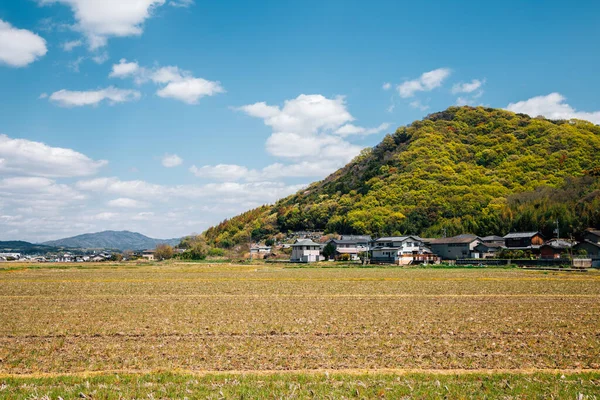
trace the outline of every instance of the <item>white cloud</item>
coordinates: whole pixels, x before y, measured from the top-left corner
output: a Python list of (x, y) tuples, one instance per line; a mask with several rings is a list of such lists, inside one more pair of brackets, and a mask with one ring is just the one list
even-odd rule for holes
[(355, 124), (346, 124), (336, 130), (334, 133), (338, 135), (343, 137), (353, 135), (368, 135), (377, 134), (382, 132), (386, 130), (390, 127), (390, 123), (381, 123), (378, 127), (372, 128), (366, 128), (354, 125)]
[(138, 100), (141, 96), (140, 92), (133, 90), (119, 89), (111, 86), (107, 88), (93, 91), (70, 91), (64, 89), (53, 93), (49, 98), (49, 100), (65, 107), (75, 107), (82, 106), (97, 105), (103, 101), (108, 101), (111, 105), (113, 104)]
[(443, 82), (451, 73), (450, 69), (446, 68), (440, 68), (422, 74), (419, 78), (412, 80), (406, 81), (397, 86), (398, 94), (403, 98), (413, 97), (416, 92), (425, 91), (430, 91), (441, 86)]
[(208, 165), (199, 168), (194, 165), (189, 169), (196, 177), (209, 180), (228, 181), (238, 181), (243, 180), (251, 182), (271, 181), (283, 178), (316, 177), (322, 178), (333, 172), (339, 168), (339, 164), (336, 160), (326, 159), (315, 161), (304, 161), (291, 164), (275, 163), (267, 166), (260, 170), (254, 169), (249, 169), (243, 166), (232, 164), (221, 164), (212, 166)]
[(218, 164), (220, 165), (211, 166), (207, 165), (199, 168), (194, 165), (189, 169), (191, 173), (200, 178), (230, 181), (235, 181), (247, 178), (252, 172), (247, 168), (242, 166), (229, 164)]
[(555, 92), (545, 96), (539, 96), (515, 103), (511, 103), (505, 108), (512, 112), (528, 114), (532, 117), (543, 116), (549, 119), (580, 119), (589, 121), (596, 124), (600, 124), (600, 111), (588, 112), (578, 111), (565, 102), (566, 98), (560, 94)]
[(285, 101), (282, 109), (276, 106), (269, 106), (264, 102), (240, 107), (239, 109), (252, 116), (264, 119), (265, 124), (273, 128), (274, 132), (292, 132), (308, 134), (312, 134), (316, 133), (320, 130), (329, 130), (338, 128), (345, 123), (355, 120), (347, 110), (344, 97), (340, 96), (330, 99), (320, 95), (306, 95), (302, 94), (295, 99)]
[(134, 76), (141, 70), (137, 62), (129, 62), (125, 59), (121, 59), (119, 63), (113, 65), (112, 70), (109, 77), (114, 78), (124, 78)]
[(85, 60), (85, 57), (81, 56), (76, 59), (68, 63), (68, 68), (72, 70), (73, 71), (78, 73), (80, 70), (79, 68), (81, 63)]
[(183, 8), (187, 8), (193, 5), (194, 5), (195, 1), (193, 0), (171, 0), (169, 3), (170, 6)]
[(429, 105), (423, 104), (420, 100), (416, 100), (411, 102), (410, 101), (409, 105), (414, 108), (418, 109), (422, 111), (425, 111), (430, 108)]
[(143, 208), (148, 207), (148, 203), (141, 201), (129, 198), (119, 198), (111, 200), (107, 203), (109, 207), (123, 208)]
[(80, 40), (74, 40), (72, 41), (68, 41), (63, 43), (62, 46), (63, 50), (67, 52), (70, 52), (77, 47), (84, 45), (82, 44), (84, 43)]
[(183, 163), (183, 159), (178, 156), (179, 155), (173, 154), (165, 154), (162, 159), (161, 162), (164, 167), (169, 168), (177, 167)]
[(110, 58), (107, 52), (101, 52), (92, 57), (92, 60), (97, 64), (102, 64), (106, 62)]
[(15, 28), (10, 24), (0, 19), (0, 64), (5, 64), (11, 67), (23, 67), (33, 62), (47, 53), (46, 41), (41, 37), (34, 33), (28, 30)]
[(125, 59), (121, 59), (119, 63), (114, 65), (110, 77), (133, 77), (137, 84), (141, 84), (150, 80), (159, 85), (165, 85), (155, 93), (159, 96), (165, 98), (173, 98), (189, 104), (197, 104), (200, 98), (207, 96), (212, 96), (221, 93), (225, 93), (224, 89), (218, 81), (211, 81), (201, 78), (196, 78), (188, 71), (183, 70), (175, 66), (169, 66), (151, 70), (141, 67), (135, 62), (129, 62)]
[(165, 0), (40, 0), (41, 4), (60, 3), (70, 6), (77, 22), (75, 28), (87, 36), (89, 48), (93, 50), (106, 45), (108, 38), (115, 37), (140, 36), (143, 31), (143, 23), (152, 16), (153, 9), (164, 4)]
[(43, 143), (22, 139), (12, 139), (5, 135), (0, 135), (0, 174), (27, 175), (35, 175), (39, 177), (75, 177), (93, 175), (102, 167), (107, 164), (107, 161), (95, 161), (80, 153), (70, 149), (49, 146)]
[(464, 83), (458, 83), (452, 86), (452, 92), (453, 94), (462, 93), (471, 93), (479, 89), (485, 82), (485, 80), (481, 80), (475, 79), (470, 82)]
[(183, 80), (171, 82), (163, 88), (157, 91), (157, 95), (164, 98), (171, 98), (182, 101), (189, 104), (197, 104), (199, 99), (206, 96), (212, 96), (219, 93), (224, 93), (224, 90), (219, 82), (210, 81), (200, 78), (184, 78)]
[(390, 82), (387, 82), (382, 85), (382, 89), (387, 91), (387, 90), (391, 89), (391, 85), (392, 86)]
[[(389, 124), (382, 124), (376, 128), (364, 128), (351, 123), (354, 119), (347, 109), (344, 97), (327, 98), (321, 95), (303, 95), (293, 99), (285, 101), (283, 107), (269, 105), (265, 102), (261, 102), (243, 106), (237, 109), (254, 117), (261, 118), (267, 126), (271, 127), (273, 131), (265, 144), (267, 152), (277, 157), (293, 160), (293, 165), (285, 166), (284, 170), (296, 172), (282, 172), (280, 176), (297, 176), (301, 170), (308, 171), (305, 162), (319, 162), (318, 166), (314, 169), (326, 174), (346, 164), (360, 152), (362, 147), (351, 143), (343, 138), (353, 135), (363, 135), (377, 133), (388, 128)], [(313, 172), (303, 172), (301, 176), (312, 176)], [(328, 159), (326, 167), (321, 164), (324, 159)], [(264, 176), (265, 170), (259, 172), (259, 176)]]

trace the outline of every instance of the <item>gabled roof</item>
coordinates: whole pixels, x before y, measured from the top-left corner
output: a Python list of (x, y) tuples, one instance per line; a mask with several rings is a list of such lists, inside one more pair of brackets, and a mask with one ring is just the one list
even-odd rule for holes
[(567, 241), (565, 240), (555, 239), (547, 242), (543, 245), (539, 247), (549, 247), (556, 250), (569, 249), (573, 246), (573, 243)]
[(453, 237), (434, 239), (431, 243), (432, 245), (455, 244), (466, 244), (471, 243), (476, 240), (480, 240), (480, 238), (475, 235), (469, 234), (464, 234)]
[(515, 233), (510, 233), (505, 236), (504, 235), (504, 239), (523, 238), (531, 238), (537, 235), (541, 236), (540, 232), (513, 232)]
[(479, 246), (484, 246), (488, 248), (493, 248), (497, 249), (506, 247), (502, 244), (498, 243), (489, 243), (483, 242), (478, 245)]
[(337, 244), (355, 244), (355, 246), (358, 242), (357, 240), (347, 239), (331, 239), (330, 242), (333, 242)]
[(414, 240), (421, 241), (421, 238), (417, 236), (410, 235), (408, 236), (388, 237), (382, 237), (375, 240), (375, 242), (400, 242), (404, 241), (408, 239), (412, 239)]
[(485, 242), (488, 241), (504, 241), (504, 237), (493, 235), (489, 235), (491, 236), (486, 236), (481, 238), (481, 240)]
[(292, 245), (293, 247), (304, 246), (320, 246), (320, 244), (316, 243), (310, 239), (299, 239), (293, 244)]
[(345, 240), (364, 241), (370, 241), (372, 240), (371, 236), (367, 235), (342, 235), (341, 238), (341, 240)]

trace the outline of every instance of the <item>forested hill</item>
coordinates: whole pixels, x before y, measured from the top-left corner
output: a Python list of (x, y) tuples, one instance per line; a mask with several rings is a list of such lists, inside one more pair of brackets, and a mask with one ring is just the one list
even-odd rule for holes
[(304, 230), (322, 230), (333, 233), (358, 233), (375, 235), (416, 234), (424, 236), (439, 236), (444, 229), (449, 235), (470, 232), (481, 235), (506, 233), (513, 230), (542, 230), (551, 235), (554, 221), (558, 218), (566, 233), (580, 231), (589, 226), (600, 227), (600, 126), (581, 120), (553, 121), (491, 108), (452, 107), (444, 111), (432, 114), (387, 136), (375, 148), (365, 150), (348, 165), (302, 191), (279, 201), (275, 205), (261, 207), (243, 214), (207, 230), (204, 234), (209, 243), (225, 247), (246, 241), (251, 235), (254, 240), (264, 239), (281, 232)]

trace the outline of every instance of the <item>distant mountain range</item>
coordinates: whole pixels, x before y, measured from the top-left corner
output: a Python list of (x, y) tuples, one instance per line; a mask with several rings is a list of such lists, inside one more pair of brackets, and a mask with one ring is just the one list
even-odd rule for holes
[(41, 254), (58, 251), (59, 249), (55, 247), (48, 246), (37, 244), (33, 244), (28, 242), (22, 241), (0, 241), (0, 253), (10, 253), (33, 254)]
[(125, 250), (139, 250), (152, 249), (161, 244), (166, 244), (174, 246), (180, 243), (181, 239), (158, 239), (150, 238), (142, 234), (128, 231), (103, 231), (103, 232), (84, 234), (68, 238), (44, 242), (42, 245), (49, 246), (67, 248), (94, 249), (111, 249), (124, 251)]

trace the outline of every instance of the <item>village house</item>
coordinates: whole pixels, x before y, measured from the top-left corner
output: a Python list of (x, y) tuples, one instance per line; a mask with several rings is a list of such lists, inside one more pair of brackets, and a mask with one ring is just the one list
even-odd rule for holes
[(155, 259), (155, 250), (144, 250), (142, 253), (142, 258), (143, 258), (150, 261), (154, 261)]
[(475, 251), (475, 247), (482, 242), (480, 238), (475, 235), (469, 234), (464, 234), (453, 237), (436, 239), (431, 241), (431, 248), (432, 252), (443, 259), (453, 260), (469, 258), (479, 258), (479, 253)]
[(273, 249), (269, 246), (267, 246), (255, 245), (250, 248), (250, 254), (252, 258), (264, 258), (268, 257), (271, 253)]
[(497, 244), (503, 246), (505, 246), (505, 241), (504, 237), (499, 236), (495, 235), (489, 235), (491, 236), (486, 236), (481, 238), (481, 241), (486, 244)]
[(501, 250), (505, 248), (504, 244), (496, 241), (492, 241), (486, 242), (482, 241), (482, 242), (476, 245), (473, 252), (478, 254), (476, 258), (496, 258), (499, 254)]
[(579, 243), (573, 246), (573, 254), (580, 254), (585, 253), (589, 258), (596, 259), (600, 260), (600, 243), (593, 242), (589, 240), (584, 241)]
[(401, 265), (408, 265), (412, 264), (437, 261), (437, 257), (432, 252), (423, 242), (418, 236), (401, 236), (399, 237), (383, 237), (371, 242), (371, 248), (369, 251), (369, 255), (371, 262), (378, 263), (389, 263)]
[(354, 236), (342, 236), (342, 239), (332, 239), (327, 242), (327, 245), (331, 245), (334, 250), (334, 258), (338, 259), (342, 258), (346, 253), (350, 259), (355, 261), (360, 259), (359, 254), (368, 251), (368, 249), (369, 237), (364, 236), (360, 237)]
[(573, 245), (572, 243), (565, 240), (558, 239), (554, 239), (547, 242), (540, 247), (540, 257), (543, 259), (555, 259), (568, 257), (571, 254)]
[(320, 254), (321, 250), (321, 245), (312, 241), (311, 239), (298, 239), (295, 243), (291, 245), (292, 251), (290, 262), (299, 262), (303, 263), (318, 262), (321, 258)]
[(504, 236), (505, 244), (506, 248), (510, 250), (527, 250), (538, 251), (540, 247), (544, 244), (544, 238), (541, 233), (537, 232), (516, 232), (514, 233), (510, 233)]

